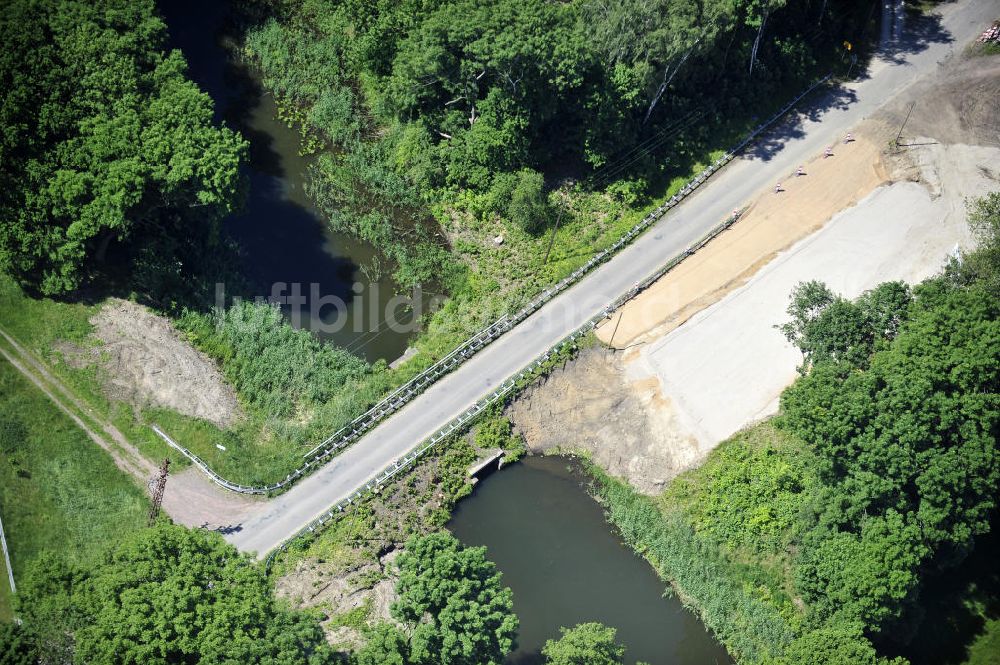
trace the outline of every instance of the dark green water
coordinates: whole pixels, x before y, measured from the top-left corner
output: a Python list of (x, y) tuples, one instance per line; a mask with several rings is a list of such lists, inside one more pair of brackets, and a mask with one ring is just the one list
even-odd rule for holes
[(520, 620), (519, 647), (509, 661), (517, 665), (531, 665), (544, 662), (539, 652), (546, 640), (558, 637), (560, 625), (570, 627), (582, 622), (597, 621), (618, 629), (618, 640), (627, 647), (626, 663), (641, 661), (654, 665), (713, 665), (733, 662), (697, 618), (675, 599), (662, 597), (665, 586), (647, 563), (624, 546), (604, 519), (600, 506), (585, 492), (586, 475), (570, 459), (555, 457), (531, 457), (481, 481), (473, 495), (460, 503), (448, 527), (465, 545), (486, 545), (489, 558), (497, 563), (514, 595), (514, 608)]
[[(251, 284), (251, 292), (235, 292), (233, 285), (227, 285), (226, 295), (248, 298), (271, 295), (274, 284), (288, 284), (285, 294), (297, 283), (305, 300), (299, 307), (301, 315), (296, 317), (285, 307), (294, 325), (311, 329), (319, 336), (373, 361), (381, 358), (390, 362), (404, 353), (411, 331), (399, 332), (386, 325), (386, 313), (397, 290), (384, 261), (373, 247), (331, 230), (323, 214), (316, 210), (303, 190), (312, 157), (299, 156), (300, 134), (276, 118), (277, 109), (272, 97), (264, 93), (250, 71), (233, 60), (231, 47), (237, 38), (231, 5), (224, 0), (160, 0), (159, 7), (169, 29), (171, 48), (181, 49), (189, 65), (189, 75), (214, 100), (217, 119), (238, 130), (250, 143), (250, 161), (246, 173), (250, 185), (244, 210), (224, 220), (224, 229), (239, 246), (245, 275)], [(311, 297), (313, 283), (319, 296), (336, 297), (346, 306), (341, 310)], [(411, 320), (406, 306), (396, 301), (397, 320), (404, 325)]]

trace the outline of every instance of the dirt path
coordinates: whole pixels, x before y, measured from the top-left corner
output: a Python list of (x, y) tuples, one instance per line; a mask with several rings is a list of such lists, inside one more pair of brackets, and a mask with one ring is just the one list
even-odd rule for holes
[[(59, 379), (53, 375), (37, 357), (4, 331), (0, 329), (0, 355), (37, 387), (95, 443), (109, 454), (117, 467), (130, 476), (142, 487), (148, 487), (148, 482), (157, 472), (157, 466), (150, 461), (112, 424), (103, 420)], [(175, 522), (193, 527), (222, 528), (238, 523), (244, 515), (258, 505), (259, 501), (222, 490), (213, 484), (193, 467), (170, 476), (163, 502), (163, 509)]]
[[(94, 431), (77, 413), (91, 411), (85, 407), (29, 353), (8, 335), (0, 330), (0, 334), (10, 346), (10, 350), (0, 345), (0, 354), (15, 368), (40, 390), (92, 440), (110, 455), (117, 467), (144, 485), (156, 471), (156, 467), (128, 444), (124, 448), (114, 444)], [(110, 438), (115, 439), (115, 434), (124, 441), (124, 437), (111, 425), (102, 428)], [(77, 410), (69, 408), (65, 402), (73, 404)]]

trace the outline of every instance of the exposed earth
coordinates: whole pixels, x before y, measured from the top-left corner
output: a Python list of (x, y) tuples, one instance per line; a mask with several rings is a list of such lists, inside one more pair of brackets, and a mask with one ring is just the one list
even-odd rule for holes
[(677, 414), (671, 401), (661, 393), (659, 383), (654, 376), (632, 380), (626, 376), (621, 354), (602, 348), (591, 347), (582, 351), (577, 358), (531, 387), (509, 407), (507, 414), (524, 438), (530, 451), (537, 453), (580, 451), (588, 453), (596, 463), (616, 476), (628, 479), (638, 490), (648, 494), (659, 493), (665, 482), (702, 458), (696, 438), (685, 434), (676, 421)]
[[(106, 451), (120, 469), (129, 475), (141, 486), (146, 487), (158, 471), (158, 467), (145, 456), (110, 422), (103, 418), (84, 402), (72, 389), (46, 368), (45, 363), (0, 329), (0, 354), (43, 392), (62, 411), (71, 418), (92, 441)], [(163, 509), (175, 522), (192, 527), (223, 528), (236, 523), (259, 503), (259, 499), (226, 491), (215, 485), (197, 469), (190, 467), (169, 476), (168, 488), (163, 497)], [(61, 350), (72, 360), (75, 354), (87, 353), (77, 347), (62, 345)]]
[[(682, 470), (698, 463), (714, 446), (743, 427), (776, 411), (781, 391), (794, 380), (801, 356), (773, 326), (784, 322), (789, 293), (798, 282), (819, 278), (845, 297), (854, 297), (883, 281), (900, 280), (915, 283), (937, 272), (951, 255), (974, 244), (966, 220), (966, 199), (1000, 189), (1000, 108), (994, 103), (1000, 93), (1000, 58), (958, 56), (853, 129), (854, 142), (843, 143), (844, 136), (831, 136), (832, 158), (819, 154), (803, 166), (805, 176), (788, 175), (777, 194), (772, 186), (757, 193), (739, 222), (622, 308), (597, 331), (598, 338), (625, 352), (619, 356), (589, 350), (545, 383), (527, 392), (509, 411), (532, 449), (584, 449), (604, 468), (650, 493)], [(897, 146), (891, 146), (913, 103), (913, 110)]]
[(339, 649), (357, 649), (365, 643), (365, 638), (357, 626), (343, 625), (339, 618), (360, 610), (367, 620), (391, 620), (390, 606), (398, 597), (395, 591), (397, 576), (392, 563), (401, 550), (395, 550), (373, 559), (354, 551), (344, 560), (335, 562), (310, 559), (299, 562), (294, 569), (277, 580), (275, 592), (277, 597), (285, 599), (295, 607), (319, 609), (327, 613), (322, 625), (329, 644)]
[(681, 325), (696, 313), (743, 284), (765, 264), (798, 240), (818, 230), (837, 212), (855, 203), (889, 179), (879, 137), (890, 131), (879, 123), (867, 122), (853, 134), (854, 140), (846, 145), (832, 136), (834, 157), (827, 158), (821, 154), (802, 166), (803, 176), (790, 173), (780, 181), (782, 192), (765, 191), (752, 201), (736, 224), (636, 297), (597, 330), (598, 339), (619, 349), (628, 348), (637, 342), (655, 339)]
[(99, 344), (85, 350), (65, 343), (59, 347), (69, 362), (78, 365), (96, 365), (109, 398), (139, 407), (150, 405), (172, 409), (182, 414), (207, 420), (223, 428), (228, 426), (241, 416), (241, 412), (234, 390), (227, 384), (213, 361), (180, 337), (168, 319), (157, 315), (141, 305), (112, 297), (91, 320)]

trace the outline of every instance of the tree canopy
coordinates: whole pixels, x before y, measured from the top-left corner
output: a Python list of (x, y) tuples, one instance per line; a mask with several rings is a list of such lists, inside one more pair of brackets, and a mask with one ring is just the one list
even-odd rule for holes
[(259, 565), (248, 556), (239, 554), (217, 534), (160, 523), (113, 546), (99, 564), (90, 570), (75, 568), (51, 557), (38, 560), (19, 585), (16, 609), (23, 622), (20, 630), (14, 632), (22, 652), (41, 662), (180, 664), (184, 663), (268, 663), (274, 665), (320, 665), (334, 660), (314, 617), (284, 609), (272, 601), (270, 586)]
[(0, 109), (0, 191), (0, 267), (46, 295), (74, 292), (94, 275), (112, 244), (156, 240), (157, 249), (141, 258), (169, 272), (172, 255), (169, 239), (183, 244), (189, 235), (212, 240), (217, 221), (235, 206), (246, 143), (233, 131), (213, 125), (213, 102), (186, 77), (186, 64), (179, 51), (164, 52), (166, 32), (151, 0), (48, 0), (44, 2), (20, 0), (5, 3), (0, 28), (4, 48), (0, 56), (0, 84), (5, 94)]
[(558, 640), (548, 640), (542, 650), (548, 665), (622, 665), (625, 648), (615, 642), (616, 629), (594, 622), (580, 624), (570, 629), (560, 628), (561, 636)]
[[(800, 663), (906, 665), (900, 653), (920, 653), (923, 661), (953, 657), (966, 637), (956, 636), (951, 619), (982, 616), (965, 608), (989, 605), (978, 589), (993, 549), (1000, 467), (1000, 304), (996, 289), (1000, 272), (1000, 194), (969, 202), (971, 224), (978, 235), (979, 247), (951, 260), (940, 274), (910, 288), (898, 282), (884, 283), (850, 301), (816, 280), (798, 285), (790, 295), (788, 323), (779, 327), (803, 353), (802, 375), (783, 392), (778, 417), (743, 430), (711, 452), (704, 464), (675, 478), (660, 497), (651, 499), (597, 470), (607, 514), (629, 545), (639, 551), (697, 607), (701, 617), (736, 660), (781, 665)], [(952, 586), (957, 577), (964, 601), (948, 600), (949, 621), (926, 611), (938, 602), (920, 594)], [(992, 631), (978, 635), (975, 648), (990, 649)], [(974, 569), (954, 574), (973, 552)], [(933, 644), (933, 656), (921, 651)]]
[(441, 273), (448, 264), (435, 235), (424, 228), (430, 216), (447, 227), (448, 209), (484, 197), (483, 209), (534, 235), (553, 221), (546, 195), (557, 185), (573, 180), (586, 189), (614, 187), (637, 201), (650, 182), (663, 183), (675, 163), (704, 160), (704, 142), (721, 124), (772, 108), (775, 95), (816, 75), (820, 59), (830, 59), (845, 37), (865, 24), (868, 6), (858, 0), (833, 0), (821, 3), (789, 3), (784, 0), (668, 0), (615, 2), (528, 0), (392, 0), (285, 3), (274, 0), (260, 0), (243, 48), (288, 116), (302, 122), (308, 150), (335, 144), (337, 154), (324, 157), (313, 171), (311, 190), (337, 226), (379, 245), (397, 262), (399, 282)]
[(922, 571), (946, 568), (963, 559), (979, 536), (989, 532), (1000, 472), (1000, 304), (993, 289), (1000, 265), (996, 259), (998, 206), (995, 194), (972, 204), (972, 222), (981, 235), (981, 247), (947, 270), (910, 291), (902, 284), (887, 282), (853, 302), (839, 298), (818, 282), (800, 285), (793, 294), (786, 334), (799, 345), (806, 359), (805, 374), (782, 394), (779, 424), (805, 441), (817, 455), (820, 484), (813, 506), (815, 525), (803, 535), (798, 560), (798, 583), (817, 617), (857, 622), (875, 635), (897, 624), (917, 600)]
[(389, 624), (380, 624), (357, 657), (358, 664), (395, 663), (405, 665), (500, 665), (515, 645), (518, 620), (512, 609), (511, 589), (501, 586), (501, 575), (485, 555), (485, 548), (469, 548), (462, 545), (447, 532), (410, 537), (397, 561), (400, 574), (396, 589), (400, 599), (392, 606), (392, 616), (406, 627), (404, 632)]

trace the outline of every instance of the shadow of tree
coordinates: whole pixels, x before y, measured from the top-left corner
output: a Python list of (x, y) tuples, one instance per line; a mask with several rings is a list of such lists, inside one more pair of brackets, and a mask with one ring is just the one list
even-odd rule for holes
[(904, 64), (907, 57), (924, 51), (932, 44), (953, 43), (954, 39), (950, 33), (945, 30), (942, 24), (941, 15), (937, 13), (924, 13), (905, 11), (905, 26), (899, 38), (889, 40), (881, 45), (874, 55), (878, 58), (896, 64)]
[(857, 101), (856, 91), (835, 84), (807, 100), (807, 105), (804, 104), (801, 111), (791, 113), (770, 129), (766, 131), (744, 150), (740, 157), (742, 159), (769, 161), (791, 140), (801, 138), (805, 135), (803, 127), (804, 121), (818, 122), (827, 113), (832, 110), (845, 110)]
[[(274, 283), (301, 284), (307, 296), (312, 283), (318, 284), (320, 294), (334, 295), (350, 303), (352, 279), (358, 265), (330, 248), (323, 220), (289, 191), (301, 189), (303, 173), (288, 173), (281, 152), (296, 156), (299, 136), (274, 118), (277, 110), (272, 100), (265, 98), (260, 86), (245, 68), (231, 61), (222, 42), (233, 39), (230, 10), (226, 3), (211, 3), (208, 8), (195, 0), (179, 0), (163, 6), (170, 29), (172, 46), (182, 49), (189, 63), (189, 74), (215, 101), (217, 118), (238, 130), (250, 142), (249, 163), (245, 171), (250, 186), (243, 209), (223, 220), (223, 230), (237, 244), (239, 260), (248, 283), (228, 289), (228, 296), (268, 296)], [(307, 168), (308, 160), (296, 160), (295, 167)], [(288, 145), (277, 146), (278, 137)]]
[[(219, 533), (223, 535), (227, 535), (240, 532), (243, 530), (242, 524), (234, 524), (236, 525), (229, 524), (231, 525), (221, 526), (217, 527), (211, 530)], [(204, 523), (201, 528), (208, 528), (208, 523)]]
[(1000, 539), (995, 532), (979, 539), (972, 554), (956, 569), (947, 570), (929, 578), (921, 591), (918, 604), (903, 621), (914, 627), (912, 640), (904, 645), (889, 643), (881, 646), (885, 654), (905, 656), (913, 665), (959, 665), (967, 661), (970, 647), (983, 630), (986, 620), (1000, 619), (1000, 568), (997, 564), (1000, 559)]
[(519, 654), (507, 658), (506, 665), (544, 665), (545, 661), (545, 658), (540, 651), (534, 651), (529, 653)]
[[(806, 120), (817, 122), (830, 110), (845, 110), (858, 101), (854, 91), (841, 85), (834, 85), (827, 88), (821, 93), (812, 97), (802, 111), (791, 114), (761, 136), (743, 152), (742, 158), (767, 161), (774, 157), (788, 141), (804, 136), (802, 124)], [(952, 43), (955, 39), (943, 27), (940, 14), (908, 14), (905, 28), (898, 39), (891, 39), (861, 59), (854, 69), (857, 73), (854, 80), (864, 80), (870, 78), (870, 67), (877, 60), (897, 65), (905, 65), (907, 58), (923, 51), (933, 44)]]

